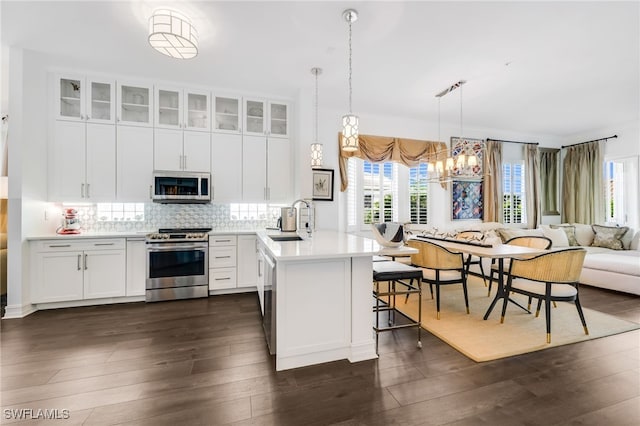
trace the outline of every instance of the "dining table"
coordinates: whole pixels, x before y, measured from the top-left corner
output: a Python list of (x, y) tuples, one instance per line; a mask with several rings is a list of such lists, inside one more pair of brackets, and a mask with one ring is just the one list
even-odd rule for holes
[(452, 238), (444, 238), (425, 236), (414, 236), (413, 238), (417, 240), (426, 240), (444, 247), (453, 252), (459, 252), (485, 258), (495, 259), (498, 264), (498, 286), (496, 294), (485, 314), (483, 319), (487, 320), (496, 304), (501, 299), (506, 298), (510, 301), (528, 312), (530, 311), (510, 298), (505, 291), (505, 283), (504, 278), (505, 274), (504, 265), (504, 260), (514, 258), (521, 259), (532, 258), (539, 254), (546, 252), (548, 250), (499, 243), (497, 244), (488, 244), (481, 241), (473, 240), (459, 240)]

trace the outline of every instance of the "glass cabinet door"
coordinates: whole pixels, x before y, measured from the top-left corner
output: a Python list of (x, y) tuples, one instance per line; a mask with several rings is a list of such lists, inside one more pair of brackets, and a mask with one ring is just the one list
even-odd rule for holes
[(57, 114), (59, 118), (82, 120), (83, 118), (84, 110), (83, 97), (84, 83), (82, 79), (66, 78), (59, 78), (58, 81), (57, 91), (58, 95), (58, 105)]
[(148, 126), (152, 125), (151, 106), (151, 87), (149, 86), (121, 84), (119, 92), (120, 95), (118, 99), (119, 107), (119, 120), (121, 124), (128, 124)]
[(156, 93), (156, 103), (157, 107), (155, 120), (156, 126), (161, 127), (179, 128), (182, 127), (181, 116), (182, 107), (181, 92), (178, 90), (162, 89), (158, 89)]
[(247, 99), (245, 103), (245, 119), (244, 134), (250, 134), (263, 135), (266, 129), (265, 126), (266, 123), (265, 118), (265, 102), (261, 100), (253, 100)]
[(214, 131), (226, 133), (241, 133), (241, 104), (240, 97), (222, 96), (214, 96)]
[(270, 135), (278, 137), (288, 137), (288, 104), (271, 102), (269, 103), (270, 131)]
[(185, 121), (187, 129), (194, 130), (208, 131), (210, 128), (210, 113), (209, 94), (203, 92), (185, 91), (186, 101)]
[(115, 103), (114, 105), (115, 91), (114, 84), (110, 82), (96, 81), (88, 80), (89, 93), (88, 100), (89, 109), (87, 112), (87, 120), (101, 122), (114, 122)]

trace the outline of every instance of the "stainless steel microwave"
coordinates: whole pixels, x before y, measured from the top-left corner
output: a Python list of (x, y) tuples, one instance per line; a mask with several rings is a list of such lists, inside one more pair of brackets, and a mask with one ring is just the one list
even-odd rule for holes
[(210, 173), (192, 172), (158, 171), (153, 172), (153, 194), (152, 198), (154, 202), (165, 203), (208, 203), (211, 201), (210, 190)]

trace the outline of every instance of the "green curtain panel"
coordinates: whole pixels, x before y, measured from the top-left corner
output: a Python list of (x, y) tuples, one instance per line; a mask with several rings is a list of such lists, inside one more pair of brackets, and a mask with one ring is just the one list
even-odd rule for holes
[(528, 228), (534, 229), (538, 227), (541, 219), (540, 186), (540, 178), (539, 149), (537, 145), (527, 144), (524, 147), (525, 177), (526, 219)]
[(563, 182), (562, 221), (569, 223), (598, 224), (604, 221), (603, 162), (601, 144), (597, 141), (573, 146), (567, 147), (563, 165)]

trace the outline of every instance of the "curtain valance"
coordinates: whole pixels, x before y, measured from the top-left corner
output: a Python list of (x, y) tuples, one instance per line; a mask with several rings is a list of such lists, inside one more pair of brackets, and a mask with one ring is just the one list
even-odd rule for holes
[(367, 135), (359, 135), (359, 149), (352, 152), (346, 152), (341, 149), (342, 135), (340, 132), (338, 136), (339, 152), (339, 164), (341, 183), (341, 192), (343, 192), (348, 188), (347, 163), (348, 158), (354, 157), (373, 162), (396, 162), (412, 168), (422, 162), (427, 162), (428, 159), (438, 153), (448, 149), (447, 145), (443, 142), (427, 141), (402, 138)]

